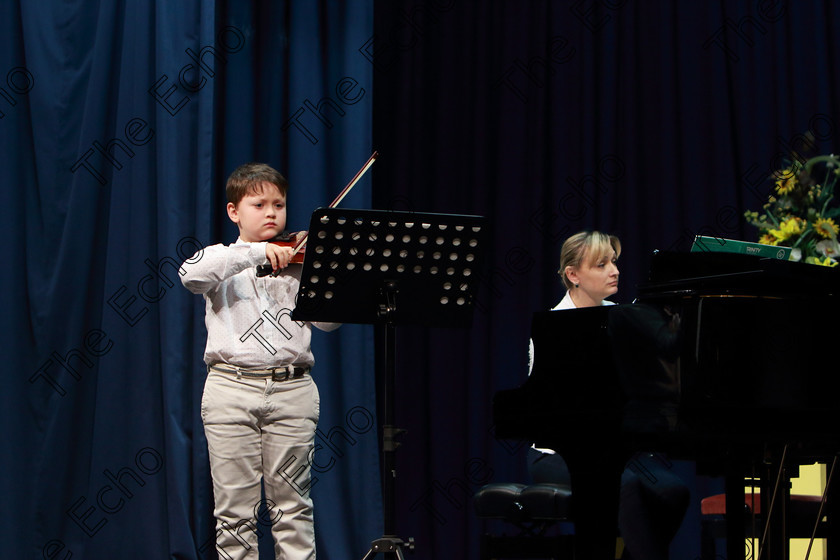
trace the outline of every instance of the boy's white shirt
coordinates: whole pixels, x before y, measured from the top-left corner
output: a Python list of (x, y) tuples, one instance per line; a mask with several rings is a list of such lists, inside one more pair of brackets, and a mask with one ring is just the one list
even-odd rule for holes
[(205, 322), (208, 334), (204, 357), (205, 364), (225, 363), (242, 367), (269, 367), (291, 365), (314, 366), (314, 359), (310, 346), (312, 325), (327, 332), (340, 327), (339, 323), (298, 322), (291, 318), (299, 285), (301, 266), (291, 264), (279, 276), (256, 278), (256, 267), (267, 262), (265, 251), (267, 242), (247, 243), (240, 239), (228, 246), (221, 244), (206, 247), (181, 265), (186, 272), (181, 278), (183, 285), (193, 293), (203, 295), (205, 302)]

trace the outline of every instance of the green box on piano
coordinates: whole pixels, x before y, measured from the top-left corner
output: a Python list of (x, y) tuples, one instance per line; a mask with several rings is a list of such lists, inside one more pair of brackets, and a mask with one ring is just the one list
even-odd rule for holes
[(792, 249), (788, 247), (775, 246), (756, 243), (733, 240), (710, 236), (705, 236), (697, 235), (691, 248), (691, 252), (721, 252), (747, 254), (754, 255), (765, 258), (770, 258), (784, 260), (789, 260)]

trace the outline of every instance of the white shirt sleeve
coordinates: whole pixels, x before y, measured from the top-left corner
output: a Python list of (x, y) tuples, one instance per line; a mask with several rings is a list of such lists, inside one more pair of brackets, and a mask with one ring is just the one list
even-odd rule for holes
[(265, 254), (266, 242), (252, 243), (238, 242), (228, 246), (220, 244), (206, 247), (185, 261), (182, 266), (187, 272), (181, 279), (183, 285), (194, 294), (205, 294), (220, 284), (225, 280), (241, 272), (249, 267), (255, 267), (267, 261)]

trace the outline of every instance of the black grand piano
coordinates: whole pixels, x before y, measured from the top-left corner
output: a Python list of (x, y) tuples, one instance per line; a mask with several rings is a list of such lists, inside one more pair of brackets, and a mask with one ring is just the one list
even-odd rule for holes
[[(727, 513), (727, 558), (744, 557), (744, 477), (759, 468), (763, 473), (762, 484), (773, 484), (772, 473), (791, 473), (787, 466), (829, 460), (840, 451), (840, 307), (840, 269), (731, 253), (655, 253), (652, 257), (647, 281), (640, 286), (633, 304), (534, 313), (531, 333), (535, 350), (532, 374), (521, 387), (497, 392), (492, 405), (497, 438), (525, 440), (562, 453), (571, 471), (577, 558), (611, 559), (614, 554), (619, 480), (626, 461), (637, 451), (665, 451), (673, 458), (697, 460), (698, 473), (725, 477)], [(762, 559), (787, 558), (782, 520), (772, 531)], [(762, 488), (762, 499), (771, 500), (773, 488)], [(783, 483), (781, 501), (789, 493)]]

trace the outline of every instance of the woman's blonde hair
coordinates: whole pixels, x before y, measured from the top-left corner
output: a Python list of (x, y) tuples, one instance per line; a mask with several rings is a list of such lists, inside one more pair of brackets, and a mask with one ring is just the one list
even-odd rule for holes
[(582, 231), (568, 238), (564, 243), (561, 250), (560, 267), (558, 271), (567, 289), (571, 289), (574, 285), (568, 278), (565, 272), (568, 267), (579, 267), (586, 260), (590, 263), (595, 263), (615, 251), (616, 259), (620, 255), (621, 247), (619, 239), (615, 236), (596, 231)]

